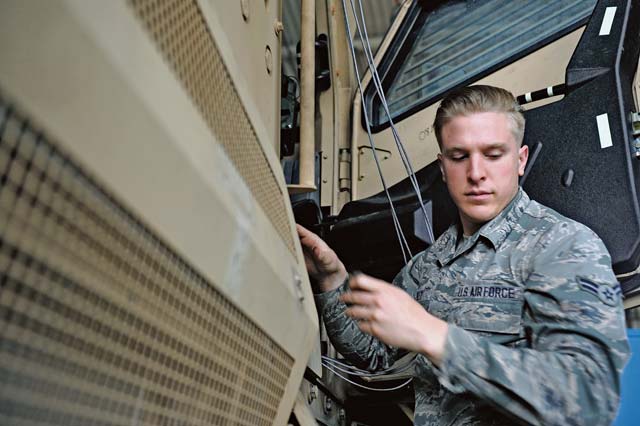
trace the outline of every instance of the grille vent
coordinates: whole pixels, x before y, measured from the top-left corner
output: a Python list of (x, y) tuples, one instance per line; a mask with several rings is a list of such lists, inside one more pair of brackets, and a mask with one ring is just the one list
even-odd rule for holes
[(195, 0), (130, 0), (133, 9), (198, 109), (202, 117), (218, 140), (293, 256), (297, 258), (283, 196), (231, 79), (200, 10)]
[(199, 425), (203, 424), (272, 425), (294, 361), (218, 291), (95, 182), (92, 178), (0, 97), (0, 425)]

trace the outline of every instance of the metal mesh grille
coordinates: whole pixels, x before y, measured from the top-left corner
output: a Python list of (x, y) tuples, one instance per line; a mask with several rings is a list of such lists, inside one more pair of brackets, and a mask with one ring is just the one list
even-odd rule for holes
[(203, 424), (272, 425), (294, 361), (182, 259), (123, 208), (70, 159), (0, 99), (0, 425), (120, 425)]
[(129, 0), (132, 6), (166, 60), (170, 65), (213, 133), (220, 142), (256, 199), (289, 249), (295, 259), (296, 257), (293, 238), (282, 194), (255, 133), (196, 1), (166, 0)]

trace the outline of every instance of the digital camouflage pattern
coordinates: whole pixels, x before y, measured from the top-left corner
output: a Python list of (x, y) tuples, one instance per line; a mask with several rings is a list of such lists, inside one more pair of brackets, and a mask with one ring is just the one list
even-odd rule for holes
[[(428, 312), (450, 323), (442, 366), (439, 370), (423, 355), (416, 357), (414, 378), (415, 398), (415, 425), (609, 425), (615, 417), (619, 400), (620, 375), (629, 354), (619, 285), (612, 271), (610, 257), (601, 240), (589, 229), (531, 200), (521, 188), (513, 201), (501, 213), (472, 236), (458, 242), (458, 225), (453, 225), (426, 251), (418, 255), (399, 273), (394, 282), (414, 297)], [(354, 321), (344, 315), (344, 305), (337, 297), (348, 289), (344, 285), (334, 291), (317, 295), (316, 300), (332, 342), (347, 359), (373, 370), (389, 367), (395, 360), (399, 351), (360, 331)]]

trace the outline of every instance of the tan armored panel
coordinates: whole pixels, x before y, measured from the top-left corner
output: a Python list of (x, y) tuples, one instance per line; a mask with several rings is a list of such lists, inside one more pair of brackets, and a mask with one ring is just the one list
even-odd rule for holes
[(279, 13), (279, 1), (251, 2), (250, 22), (258, 22), (251, 31), (270, 31), (259, 40), (265, 84), (258, 93), (253, 88), (264, 81), (248, 82), (240, 39), (234, 40), (224, 29), (247, 24), (238, 1), (100, 1), (5, 1), (0, 16), (0, 222), (0, 424), (97, 425), (142, 424), (223, 424), (266, 425), (286, 423), (317, 336), (317, 319), (294, 231), (291, 212), (275, 149), (279, 127), (272, 108), (279, 96), (279, 66), (266, 71), (265, 43), (271, 45), (275, 64), (280, 53), (272, 22)]

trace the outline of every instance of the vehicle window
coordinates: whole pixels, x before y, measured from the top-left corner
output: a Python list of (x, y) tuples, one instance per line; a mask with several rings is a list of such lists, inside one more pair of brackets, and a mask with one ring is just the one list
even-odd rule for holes
[[(398, 70), (390, 83), (385, 79), (387, 87), (386, 95), (392, 117), (396, 118), (419, 106), (424, 106), (439, 95), (458, 85), (475, 80), (476, 76), (510, 60), (550, 41), (583, 23), (593, 10), (596, 0), (458, 0), (445, 3), (428, 14), (425, 19), (418, 20), (422, 26), (413, 40), (408, 39), (413, 45), (406, 56), (400, 59), (403, 63), (390, 68)], [(374, 112), (373, 122), (379, 126), (389, 121), (379, 101), (374, 100)]]

